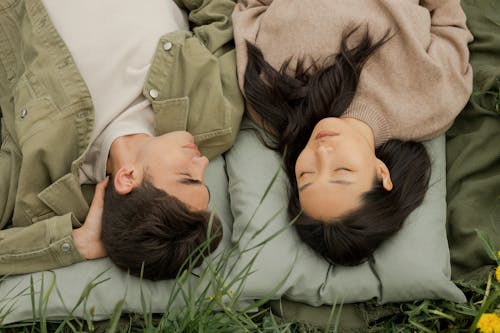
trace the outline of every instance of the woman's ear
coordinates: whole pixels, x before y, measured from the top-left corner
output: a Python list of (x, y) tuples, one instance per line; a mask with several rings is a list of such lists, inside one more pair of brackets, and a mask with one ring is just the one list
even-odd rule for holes
[(124, 195), (130, 193), (133, 189), (136, 182), (136, 172), (132, 166), (123, 166), (116, 172), (113, 178), (113, 184), (115, 189), (118, 194)]
[(385, 163), (378, 159), (377, 160), (377, 178), (382, 181), (382, 186), (383, 186), (385, 190), (390, 191), (393, 189), (393, 185), (389, 169), (388, 168)]

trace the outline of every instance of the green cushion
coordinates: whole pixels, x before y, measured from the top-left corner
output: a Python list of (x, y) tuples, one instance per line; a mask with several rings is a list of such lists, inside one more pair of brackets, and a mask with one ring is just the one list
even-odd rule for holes
[(232, 241), (240, 240), (241, 251), (255, 246), (273, 235), (278, 234), (261, 246), (245, 252), (237, 264), (241, 266), (254, 259), (255, 272), (246, 280), (245, 295), (257, 298), (272, 294), (273, 298), (283, 297), (312, 305), (359, 302), (375, 298), (382, 303), (428, 298), (440, 298), (463, 303), (466, 297), (450, 280), (450, 261), (445, 226), (446, 219), (445, 184), (445, 157), (443, 136), (425, 143), (432, 160), (432, 173), (429, 189), (423, 204), (410, 215), (401, 230), (378, 249), (370, 260), (356, 267), (331, 266), (300, 241), (293, 227), (285, 228), (289, 222), (286, 212), (288, 182), (284, 172), (280, 172), (264, 200), (260, 202), (273, 177), (280, 168), (280, 156), (263, 145), (251, 127), (250, 122), (246, 120), (235, 145), (226, 155), (226, 160), (231, 208), (234, 219)]

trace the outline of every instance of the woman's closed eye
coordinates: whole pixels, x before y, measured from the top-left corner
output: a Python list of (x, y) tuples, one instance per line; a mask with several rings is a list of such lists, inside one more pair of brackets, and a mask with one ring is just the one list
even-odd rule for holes
[(311, 174), (315, 173), (312, 171), (302, 171), (301, 173), (300, 171), (299, 178), (301, 178), (305, 175)]

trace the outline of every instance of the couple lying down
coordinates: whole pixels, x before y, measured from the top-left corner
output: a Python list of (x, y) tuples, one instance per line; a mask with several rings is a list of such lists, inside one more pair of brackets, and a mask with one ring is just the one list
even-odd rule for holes
[[(16, 274), (56, 268), (87, 259), (109, 256), (119, 267), (150, 279), (174, 278), (185, 259), (211, 235), (211, 250), (219, 243), (218, 220), (208, 212), (209, 192), (202, 179), (208, 160), (228, 150), (236, 138), (245, 103), (249, 116), (275, 139), (269, 146), (285, 156), (285, 170), (290, 184), (289, 219), (299, 216), (294, 226), (301, 239), (329, 262), (355, 266), (368, 257), (383, 241), (399, 230), (406, 217), (422, 202), (428, 183), (431, 163), (421, 142), (445, 132), (468, 100), (472, 87), (472, 74), (468, 60), (467, 43), (472, 40), (459, 1), (350, 1), (218, 0), (199, 2), (154, 0), (146, 5), (135, 1), (83, 2), (68, 4), (61, 0), (22, 1), (3, 9), (0, 19), (3, 34), (1, 70), (2, 145), (0, 159), (0, 274)], [(97, 184), (94, 195), (90, 184)]]

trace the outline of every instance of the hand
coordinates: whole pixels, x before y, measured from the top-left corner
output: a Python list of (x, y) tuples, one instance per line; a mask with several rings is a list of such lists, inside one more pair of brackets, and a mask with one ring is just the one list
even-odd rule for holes
[(107, 176), (105, 179), (96, 185), (94, 196), (86, 219), (82, 227), (73, 230), (73, 237), (76, 248), (85, 259), (95, 259), (107, 256), (107, 254), (101, 239), (102, 216), (103, 212), (105, 189), (108, 183), (109, 178)]

